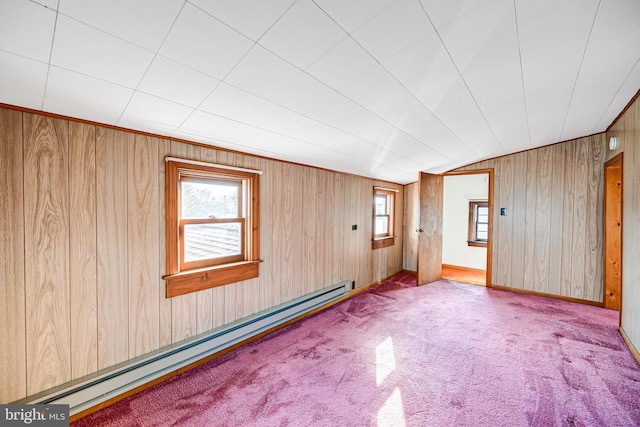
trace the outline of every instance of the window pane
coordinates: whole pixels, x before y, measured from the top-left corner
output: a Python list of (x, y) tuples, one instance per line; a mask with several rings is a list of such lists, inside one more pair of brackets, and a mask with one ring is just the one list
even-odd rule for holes
[(375, 227), (374, 234), (378, 235), (383, 234), (387, 234), (388, 232), (388, 217), (376, 217), (375, 222)]
[(226, 183), (223, 181), (215, 181), (211, 180), (211, 183), (196, 182), (188, 181), (181, 181), (182, 201), (182, 218), (190, 219), (199, 218), (236, 218), (241, 216), (239, 210), (239, 204), (240, 184), (234, 182)]
[(478, 215), (481, 216), (479, 215), (487, 216), (489, 212), (489, 211), (488, 207), (478, 206)]
[(225, 223), (223, 224), (186, 224), (184, 227), (184, 233), (185, 257), (184, 262), (191, 262), (201, 260), (237, 255), (241, 254), (241, 223)]
[(384, 195), (379, 195), (375, 196), (375, 214), (378, 215), (385, 215), (389, 213), (387, 208), (388, 204), (387, 202), (388, 200), (388, 196)]
[(477, 234), (477, 240), (488, 240), (488, 232), (486, 231), (480, 232), (482, 231), (478, 231)]
[(482, 223), (488, 223), (488, 215), (478, 215), (478, 217), (477, 222)]
[(483, 232), (488, 232), (488, 224), (482, 224), (478, 223), (477, 226), (477, 231), (478, 233)]

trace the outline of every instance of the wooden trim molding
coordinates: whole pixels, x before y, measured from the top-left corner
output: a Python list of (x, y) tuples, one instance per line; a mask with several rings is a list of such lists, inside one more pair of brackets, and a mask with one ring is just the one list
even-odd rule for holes
[(531, 295), (546, 298), (587, 305), (599, 307), (603, 307), (603, 303), (598, 301), (593, 301), (575, 298), (552, 294), (510, 287), (497, 285), (492, 285), (491, 288), (498, 290), (511, 292)]
[(376, 238), (372, 240), (372, 249), (378, 249), (392, 246), (395, 244), (395, 240), (396, 236), (391, 236), (387, 237), (381, 238)]
[(261, 260), (235, 263), (178, 273), (173, 275), (167, 275), (162, 277), (166, 282), (166, 297), (170, 298), (235, 282), (255, 278), (259, 276), (259, 264)]
[(631, 341), (622, 327), (620, 326), (618, 330), (620, 334), (631, 353), (634, 358), (638, 364), (639, 366), (640, 364), (640, 353), (635, 347)]

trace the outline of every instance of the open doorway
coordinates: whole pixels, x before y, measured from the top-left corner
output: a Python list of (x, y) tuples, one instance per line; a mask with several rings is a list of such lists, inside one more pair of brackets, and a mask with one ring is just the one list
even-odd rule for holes
[(442, 278), (470, 284), (485, 286), (490, 280), (487, 273), (489, 262), (491, 212), (490, 205), (490, 171), (466, 171), (463, 173), (445, 174), (444, 179), (443, 199)]
[(605, 164), (604, 177), (604, 288), (603, 303), (605, 308), (621, 311), (622, 285), (622, 196), (623, 174), (623, 154), (620, 153)]

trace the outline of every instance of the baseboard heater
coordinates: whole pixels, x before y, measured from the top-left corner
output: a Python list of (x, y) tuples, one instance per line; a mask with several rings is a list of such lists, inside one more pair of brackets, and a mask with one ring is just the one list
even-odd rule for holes
[(19, 403), (46, 404), (69, 404), (71, 415), (81, 412), (169, 373), (173, 372), (192, 363), (293, 319), (341, 297), (350, 291), (350, 282), (345, 281), (249, 317), (206, 334), (197, 337), (192, 340), (132, 361), (102, 374), (97, 374), (88, 379), (75, 381), (24, 400)]

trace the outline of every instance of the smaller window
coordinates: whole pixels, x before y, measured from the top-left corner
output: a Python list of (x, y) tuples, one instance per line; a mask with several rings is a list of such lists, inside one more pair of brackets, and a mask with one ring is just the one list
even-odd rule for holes
[(374, 187), (373, 204), (373, 241), (372, 248), (376, 249), (394, 245), (395, 238), (394, 231), (395, 197), (396, 190)]
[(468, 246), (475, 246), (486, 247), (489, 233), (489, 207), (487, 201), (470, 201), (469, 206), (468, 244)]

